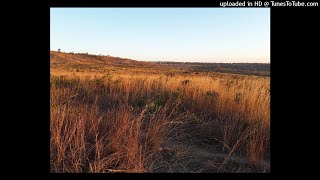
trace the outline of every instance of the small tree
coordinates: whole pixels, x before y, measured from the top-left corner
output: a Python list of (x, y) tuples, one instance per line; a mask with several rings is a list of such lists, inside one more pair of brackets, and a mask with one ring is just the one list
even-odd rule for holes
[(61, 49), (59, 47), (58, 52), (61, 52)]

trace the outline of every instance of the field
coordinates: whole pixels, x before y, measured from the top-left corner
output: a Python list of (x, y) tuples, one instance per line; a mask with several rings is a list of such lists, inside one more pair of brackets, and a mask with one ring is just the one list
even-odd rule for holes
[(125, 172), (231, 172), (270, 172), (270, 77), (224, 73), (196, 70), (188, 70), (160, 64), (161, 63), (142, 62), (114, 57), (55, 52), (50, 51), (50, 172), (86, 172), (102, 173)]
[(157, 63), (171, 67), (184, 69), (195, 72), (200, 71), (219, 72), (237, 74), (253, 75), (260, 76), (265, 76), (270, 77), (270, 64), (264, 63), (202, 63), (188, 62), (184, 63), (180, 62), (157, 62)]

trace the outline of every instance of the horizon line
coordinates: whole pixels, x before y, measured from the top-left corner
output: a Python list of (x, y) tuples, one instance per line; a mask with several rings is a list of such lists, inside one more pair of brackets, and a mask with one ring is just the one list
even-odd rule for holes
[(114, 56), (108, 54), (104, 54), (100, 53), (98, 54), (87, 52), (76, 52), (72, 51), (68, 52), (55, 50), (50, 50), (50, 52), (56, 52), (70, 54), (78, 54), (87, 55), (102, 56), (119, 58), (124, 59), (137, 61), (144, 62), (158, 62), (175, 63), (217, 63), (234, 64), (270, 64), (270, 60), (269, 62), (221, 62), (205, 61), (207, 62), (201, 61), (167, 61), (163, 61), (147, 60), (149, 61), (143, 60), (133, 59), (124, 57)]

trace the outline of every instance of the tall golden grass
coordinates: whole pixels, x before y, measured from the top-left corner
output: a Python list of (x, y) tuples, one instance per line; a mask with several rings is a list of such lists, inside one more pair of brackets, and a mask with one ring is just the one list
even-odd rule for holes
[(54, 69), (50, 78), (51, 89), (50, 140), (51, 172), (156, 172), (164, 150), (164, 144), (173, 137), (178, 141), (183, 142), (187, 139), (195, 139), (200, 142), (218, 147), (219, 152), (226, 154), (226, 158), (215, 172), (229, 172), (223, 169), (229, 156), (236, 155), (246, 158), (252, 166), (258, 165), (261, 161), (269, 159), (270, 139), (270, 79), (266, 77), (214, 74), (169, 74), (165, 72), (160, 72), (149, 74), (144, 73), (116, 72), (103, 72), (95, 73), (61, 71)]

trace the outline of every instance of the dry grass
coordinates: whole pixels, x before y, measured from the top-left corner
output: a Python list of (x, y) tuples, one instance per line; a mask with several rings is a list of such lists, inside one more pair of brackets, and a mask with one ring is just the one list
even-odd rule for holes
[[(116, 71), (112, 71), (110, 67), (96, 71), (84, 69), (77, 72), (71, 68), (53, 67), (51, 71), (51, 113), (50, 117), (51, 147), (51, 172), (164, 172), (170, 167), (170, 172), (200, 172), (209, 167), (207, 164), (199, 164), (200, 170), (189, 165), (192, 157), (182, 163), (183, 149), (176, 148), (173, 152), (172, 147), (168, 146), (168, 141), (173, 141), (192, 146), (206, 145), (215, 147), (215, 152), (225, 154), (225, 158), (218, 160), (211, 172), (238, 172), (230, 168), (229, 158), (233, 156), (242, 157), (248, 160), (250, 169), (243, 172), (252, 171), (261, 164), (261, 162), (269, 159), (270, 139), (270, 89), (269, 78), (250, 76), (214, 74), (186, 74), (173, 71), (150, 70), (136, 69), (132, 70), (115, 67)], [(260, 173), (259, 167), (256, 171)]]

